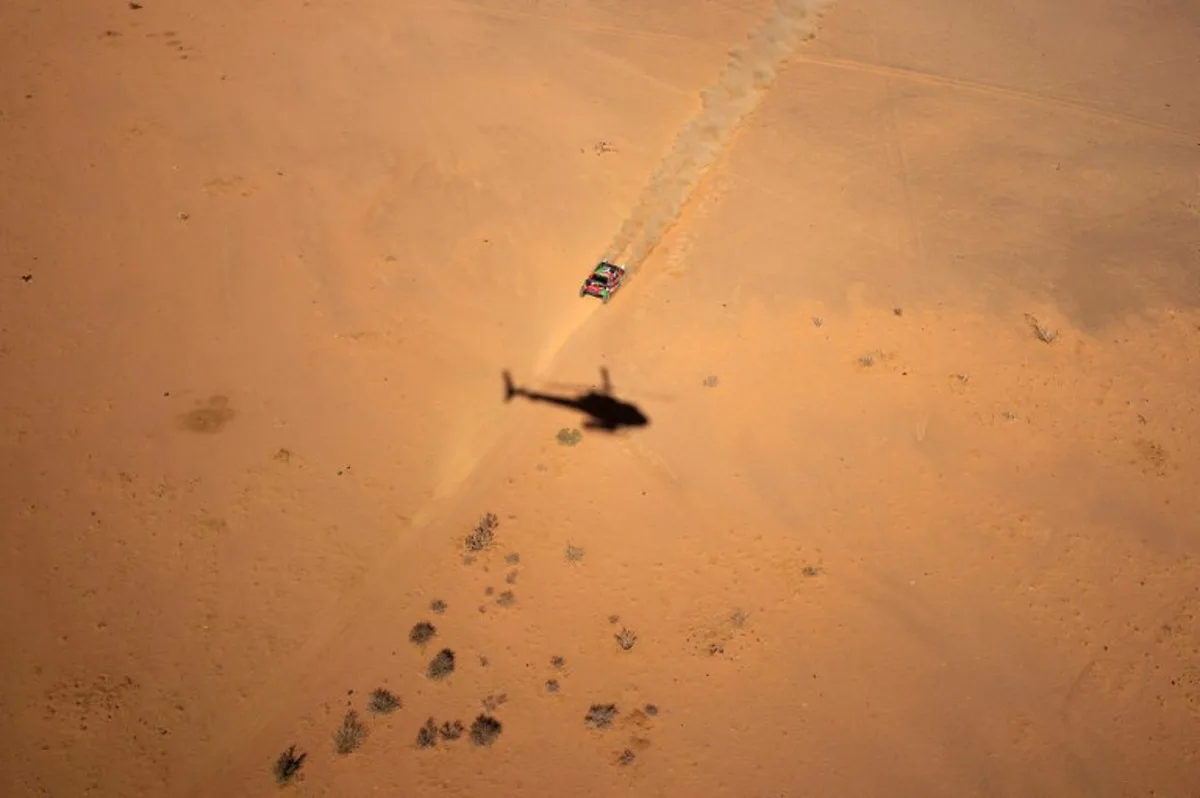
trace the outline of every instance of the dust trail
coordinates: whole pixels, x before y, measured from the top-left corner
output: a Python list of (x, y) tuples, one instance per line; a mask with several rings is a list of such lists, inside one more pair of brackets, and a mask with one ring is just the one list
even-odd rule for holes
[(606, 251), (604, 260), (623, 264), (630, 274), (634, 273), (678, 219), (707, 169), (722, 152), (738, 125), (754, 110), (781, 65), (800, 42), (814, 35), (819, 15), (833, 0), (777, 0), (774, 9), (743, 46), (730, 54), (730, 60), (717, 83), (703, 91), (701, 111), (678, 134), (673, 145), (644, 189), (638, 205), (624, 223)]

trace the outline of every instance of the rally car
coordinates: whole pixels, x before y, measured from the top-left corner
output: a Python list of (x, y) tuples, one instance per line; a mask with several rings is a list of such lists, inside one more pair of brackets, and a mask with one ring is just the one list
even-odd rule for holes
[(611, 297), (623, 284), (626, 275), (625, 268), (606, 262), (600, 262), (592, 271), (583, 283), (580, 289), (580, 298), (588, 295), (600, 297), (603, 303), (607, 303)]

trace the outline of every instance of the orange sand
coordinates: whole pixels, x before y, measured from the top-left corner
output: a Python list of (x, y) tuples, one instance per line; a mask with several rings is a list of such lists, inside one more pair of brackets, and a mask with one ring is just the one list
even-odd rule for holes
[[(5, 796), (274, 796), (273, 762), (291, 744), (308, 753), (297, 796), (1009, 796), (1194, 798), (1200, 789), (1200, 95), (1200, 18), (1183, 4), (840, 0), (786, 69), (653, 257), (607, 307), (575, 292), (726, 57), (767, 12), (768, 1), (256, 2), (51, 4), (12, 0), (0, 6), (0, 372), (3, 376), (1, 794)], [(560, 446), (555, 433), (581, 424), (568, 410), (501, 398), (501, 368), (531, 387), (595, 382), (600, 364), (651, 419), (650, 427)], [(500, 693), (498, 741), (415, 746), (425, 718), (469, 724)], [(355, 753), (337, 756), (331, 738), (347, 709), (358, 709), (370, 733)], [(465, 565), (462, 539), (485, 511), (500, 517), (495, 545)], [(443, 646), (456, 650), (457, 671), (439, 683), (424, 678), (426, 663)], [(367, 713), (366, 695), (384, 685), (404, 702), (392, 715)], [(618, 705), (612, 728), (589, 730), (583, 719), (591, 703)], [(424, 649), (407, 641), (421, 619), (438, 628)], [(1026, 313), (1059, 335), (1050, 345), (1034, 338)], [(625, 626), (638, 634), (627, 652), (613, 638)]]

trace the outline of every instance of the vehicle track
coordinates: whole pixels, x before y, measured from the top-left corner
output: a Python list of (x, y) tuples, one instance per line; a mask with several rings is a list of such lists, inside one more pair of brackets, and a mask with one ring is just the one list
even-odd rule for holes
[[(470, 493), (507, 459), (503, 456), (531, 433), (531, 420), (513, 426), (477, 453), (473, 463), (450, 485), (441, 485), (437, 493), (445, 498), (432, 500), (418, 510), (409, 526), (398, 534), (395, 544), (375, 558), (366, 579), (315, 622), (309, 638), (263, 690), (213, 733), (214, 744), (201, 754), (179, 778), (187, 794), (198, 796), (215, 793), (212, 773), (227, 773), (235, 782), (226, 786), (236, 790), (249, 756), (258, 756), (266, 734), (275, 732), (284, 715), (282, 707), (312, 684), (313, 662), (322, 662), (321, 674), (345, 672), (354, 667), (355, 643), (366, 621), (379, 611), (379, 597), (395, 589), (393, 575), (398, 564), (459, 507), (457, 501), (463, 493)], [(949, 87), (995, 97), (1038, 103), (1091, 117), (1139, 126), (1190, 141), (1195, 137), (1188, 132), (1136, 117), (1057, 97), (873, 63), (804, 54), (789, 57), (792, 62), (890, 77), (922, 84)], [(567, 314), (537, 358), (532, 379), (542, 378), (560, 363), (568, 347), (593, 320), (597, 305)], [(563, 24), (575, 30), (686, 39), (682, 36), (600, 26)], [(558, 24), (565, 22), (545, 15), (482, 7), (472, 2), (458, 2), (494, 15), (538, 19)], [(686, 212), (691, 195), (680, 210)]]
[(747, 41), (732, 52), (717, 81), (703, 91), (701, 109), (678, 133), (671, 147), (645, 186), (638, 203), (623, 223), (605, 251), (603, 260), (622, 264), (631, 277), (678, 222), (710, 168), (724, 154), (738, 130), (755, 110), (776, 79), (778, 71), (793, 55), (799, 45), (816, 34), (818, 22), (831, 0), (776, 0), (769, 13), (753, 31)]
[[(398, 535), (395, 544), (375, 558), (362, 583), (339, 599), (336, 605), (315, 621), (308, 638), (270, 682), (212, 734), (213, 743), (179, 774), (186, 795), (198, 796), (234, 790), (249, 756), (258, 756), (265, 735), (276, 731), (288, 699), (308, 692), (324, 674), (346, 672), (354, 667), (355, 641), (360, 640), (362, 627), (380, 609), (379, 597), (395, 590), (394, 567), (429, 536), (425, 534), (458, 507), (458, 500), (507, 459), (501, 456), (531, 432), (532, 419), (508, 429), (480, 451), (470, 465), (459, 462), (458, 474), (435, 491), (435, 498), (418, 509), (410, 525)], [(741, 72), (746, 72), (747, 86), (764, 88), (763, 69), (773, 74), (780, 45), (769, 29), (773, 19), (788, 22), (787, 8), (808, 8), (807, 0), (781, 0), (754, 36), (765, 37), (772, 60), (759, 64), (752, 49), (744, 63), (726, 67), (719, 82), (708, 90), (716, 94), (730, 91), (729, 74), (738, 74), (737, 92), (743, 92)], [(572, 308), (539, 354), (532, 378), (542, 378), (562, 359), (570, 344), (593, 318), (597, 306)], [(672, 207), (660, 209), (652, 221), (677, 220), (691, 199), (702, 172), (671, 175), (672, 158), (690, 168), (696, 158), (689, 158), (677, 143), (659, 171), (687, 190), (683, 195), (673, 190), (667, 198)], [(715, 142), (709, 140), (707, 128), (702, 129), (703, 164), (713, 160), (744, 113), (744, 92), (734, 97), (737, 113), (722, 121)], [(225, 773), (231, 781), (226, 790), (213, 788), (213, 773)], [(635, 243), (641, 247), (640, 259), (648, 257), (654, 245), (643, 236)], [(576, 26), (591, 31), (634, 33), (594, 26)], [(540, 15), (509, 11), (500, 13), (527, 18)], [(320, 675), (313, 675), (312, 663), (321, 661)], [(643, 197), (642, 212), (654, 212)], [(480, 9), (475, 3), (458, 3)], [(687, 37), (665, 35), (674, 39)]]
[(992, 97), (1035, 103), (1059, 110), (1073, 112), (1083, 116), (1141, 127), (1159, 132), (1187, 142), (1200, 142), (1200, 133), (1170, 126), (1140, 117), (1053, 95), (940, 75), (919, 70), (864, 61), (801, 53), (792, 58), (792, 62), (881, 76), (917, 84), (948, 87)]

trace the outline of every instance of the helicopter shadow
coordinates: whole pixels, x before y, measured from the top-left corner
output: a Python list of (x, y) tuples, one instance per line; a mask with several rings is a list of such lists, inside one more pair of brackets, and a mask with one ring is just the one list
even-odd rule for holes
[(650, 420), (637, 405), (617, 398), (612, 394), (611, 382), (607, 368), (601, 367), (602, 386), (598, 389), (594, 388), (573, 396), (536, 391), (515, 385), (509, 370), (502, 371), (505, 390), (504, 402), (509, 402), (515, 397), (521, 397), (530, 401), (556, 405), (582, 413), (586, 416), (582, 426), (587, 429), (613, 433), (623, 429), (641, 428), (649, 425)]

